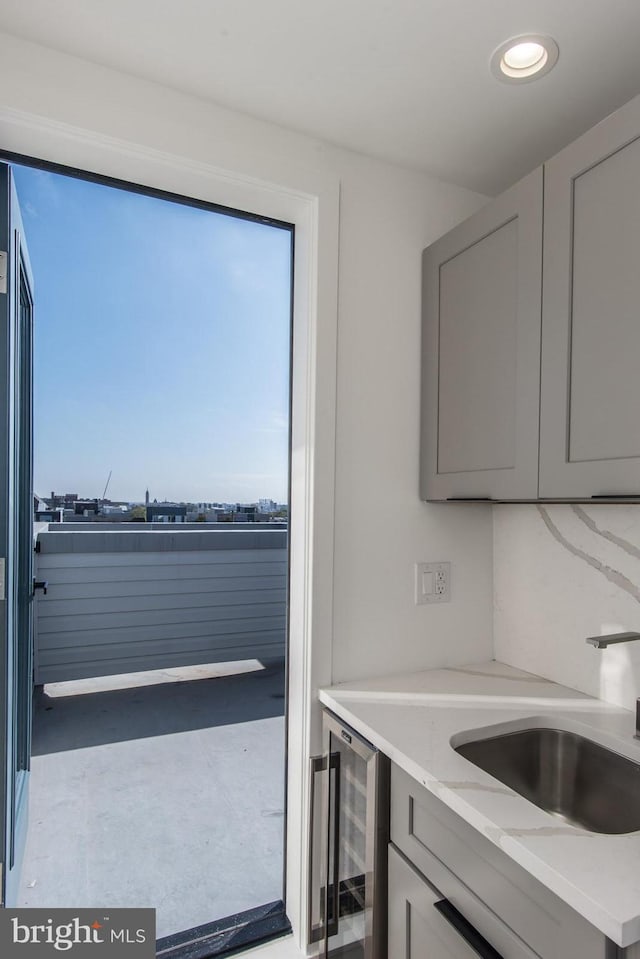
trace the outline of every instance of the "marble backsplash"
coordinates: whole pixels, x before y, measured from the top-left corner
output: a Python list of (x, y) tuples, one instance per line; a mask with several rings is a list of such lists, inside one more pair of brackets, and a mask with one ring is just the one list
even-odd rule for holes
[(640, 693), (640, 641), (598, 650), (584, 642), (587, 636), (640, 629), (640, 506), (524, 505), (498, 505), (494, 507), (494, 658), (632, 710)]

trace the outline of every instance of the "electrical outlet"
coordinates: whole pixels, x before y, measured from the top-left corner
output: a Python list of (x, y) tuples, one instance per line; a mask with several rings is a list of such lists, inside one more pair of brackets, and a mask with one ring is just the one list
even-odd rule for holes
[(429, 563), (415, 563), (415, 601), (417, 605), (436, 603), (449, 602), (451, 598), (451, 562), (433, 562)]
[(435, 592), (437, 596), (445, 596), (448, 590), (449, 578), (445, 569), (441, 568), (436, 570), (435, 579)]

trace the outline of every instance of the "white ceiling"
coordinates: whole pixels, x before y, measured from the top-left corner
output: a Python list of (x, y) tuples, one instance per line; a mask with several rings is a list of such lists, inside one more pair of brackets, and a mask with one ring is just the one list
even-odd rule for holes
[[(0, 29), (72, 54), (209, 99), (238, 110), (368, 154), (433, 173), (451, 181), (489, 194), (500, 191), (640, 90), (640, 0), (293, 0), (0, 0)], [(537, 82), (512, 87), (494, 80), (487, 65), (493, 49), (510, 36), (531, 32), (553, 35), (561, 51), (556, 69)]]

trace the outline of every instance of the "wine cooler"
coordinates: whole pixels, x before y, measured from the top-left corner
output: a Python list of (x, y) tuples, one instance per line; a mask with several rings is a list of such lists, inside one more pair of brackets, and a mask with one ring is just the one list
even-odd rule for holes
[(310, 844), (309, 918), (310, 942), (322, 942), (321, 955), (338, 959), (387, 959), (387, 849), (389, 838), (389, 760), (368, 742), (326, 709), (323, 713), (323, 755), (312, 758), (311, 773), (312, 806)]

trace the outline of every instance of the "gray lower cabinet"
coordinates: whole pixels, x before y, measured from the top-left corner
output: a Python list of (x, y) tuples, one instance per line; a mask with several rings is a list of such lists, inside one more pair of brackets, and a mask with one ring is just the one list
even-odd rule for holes
[(478, 959), (535, 959), (535, 955), (522, 943), (488, 910), (484, 909), (484, 931), (491, 939), (482, 934), (437, 890), (391, 845), (388, 858), (390, 899), (389, 908), (389, 959)]
[(389, 947), (388, 954), (396, 959), (418, 959), (422, 956), (427, 956), (431, 959), (470, 959), (474, 954), (468, 944), (451, 926), (435, 907), (442, 898), (406, 860), (391, 846), (389, 852), (389, 888), (392, 892), (389, 908)]
[(459, 497), (530, 498), (537, 496), (537, 483), (543, 179), (541, 167), (425, 250), (423, 257), (423, 364), (421, 494), (423, 499), (442, 500)]
[(587, 497), (610, 494), (640, 494), (640, 423), (637, 381), (640, 342), (640, 96), (575, 141), (545, 165), (543, 311), (540, 458), (540, 497)]
[[(389, 873), (389, 959), (446, 959), (479, 955), (488, 959), (614, 959), (637, 957), (637, 949), (619, 950), (585, 920), (407, 774), (394, 764), (391, 771), (391, 799)], [(445, 901), (447, 906), (438, 908), (436, 903)], [(473, 953), (473, 943), (481, 945)]]

